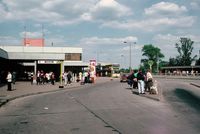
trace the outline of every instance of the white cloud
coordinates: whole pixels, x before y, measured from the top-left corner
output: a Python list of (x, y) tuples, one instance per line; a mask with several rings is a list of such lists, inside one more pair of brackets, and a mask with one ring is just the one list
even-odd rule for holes
[(95, 21), (112, 19), (116, 19), (125, 16), (130, 15), (131, 13), (130, 9), (120, 4), (114, 0), (99, 0), (101, 1), (95, 0), (76, 0), (76, 2), (68, 0), (55, 0), (51, 1), (47, 0), (42, 1), (38, 0), (28, 0), (30, 1), (22, 0), (3, 0), (0, 4), (0, 13), (1, 13), (0, 17), (1, 21), (14, 20), (32, 20), (38, 22), (47, 22), (56, 25), (66, 25), (79, 23), (83, 21), (91, 21), (91, 20)]
[(155, 19), (149, 18), (145, 20), (138, 21), (134, 20), (130, 20), (125, 22), (116, 21), (104, 22), (102, 25), (102, 27), (109, 27), (117, 29), (125, 29), (130, 30), (141, 29), (145, 31), (155, 31), (159, 30), (160, 31), (162, 30), (170, 27), (183, 28), (191, 27), (194, 23), (195, 21), (195, 17), (189, 16), (187, 16), (185, 17), (167, 18), (169, 17), (162, 18), (153, 18)]
[(186, 7), (184, 6), (180, 6), (176, 4), (167, 2), (161, 2), (151, 6), (150, 8), (147, 8), (144, 10), (145, 12), (143, 19), (139, 20), (135, 20), (131, 19), (124, 21), (120, 21), (116, 20), (104, 22), (101, 26), (104, 27), (109, 27), (119, 29), (133, 30), (138, 29), (145, 31), (160, 31), (165, 30), (171, 28), (185, 28), (192, 27), (195, 22), (196, 18), (197, 17), (191, 16), (187, 16), (185, 13), (188, 11)]
[(159, 34), (155, 36), (154, 36), (153, 40), (158, 44), (163, 45), (171, 44), (175, 45), (175, 43), (177, 43), (180, 39), (181, 38), (189, 38), (193, 41), (196, 42), (200, 42), (200, 35), (190, 35), (192, 34), (184, 35), (179, 35), (165, 34), (167, 35), (163, 34)]
[(92, 19), (92, 17), (90, 13), (84, 13), (81, 15), (81, 19), (87, 21), (91, 21)]
[(137, 37), (129, 36), (128, 37), (120, 38), (105, 38), (93, 37), (85, 38), (81, 39), (80, 44), (87, 45), (119, 45), (123, 44), (124, 41), (129, 42), (136, 42), (138, 41)]
[(0, 44), (1, 46), (6, 45), (21, 45), (22, 43), (22, 39), (20, 39), (10, 36), (0, 36)]
[(200, 10), (200, 1), (193, 1), (195, 2), (191, 2), (190, 4), (192, 8), (192, 9), (199, 10)]
[(145, 14), (148, 15), (152, 15), (150, 16), (154, 15), (153, 16), (159, 15), (163, 16), (161, 15), (173, 15), (173, 16), (178, 14), (178, 15), (186, 12), (187, 10), (188, 9), (184, 6), (180, 6), (174, 3), (166, 2), (162, 2), (155, 4), (150, 7), (151, 8), (146, 8), (145, 10)]
[(6, 1), (8, 0), (3, 0), (1, 4), (0, 5), (0, 13), (1, 13), (0, 17), (1, 21), (14, 20), (31, 20), (39, 22), (46, 22), (50, 23), (57, 24), (57, 22), (60, 22), (64, 24), (70, 24), (75, 21), (80, 21), (80, 15), (84, 12), (88, 10), (88, 6), (93, 4), (95, 3), (91, 1), (93, 0), (84, 0), (84, 2), (80, 0), (77, 2), (61, 0), (56, 0), (52, 1), (46, 0), (42, 1), (38, 0), (28, 0), (30, 1), (22, 0), (12, 0)]
[(24, 38), (25, 36), (26, 33), (26, 37), (29, 38), (42, 38), (42, 32), (21, 32), (20, 35), (20, 37)]
[(102, 20), (108, 20), (117, 19), (121, 17), (128, 16), (133, 14), (130, 8), (127, 7), (118, 3), (117, 1), (113, 0), (100, 0), (94, 7), (90, 9), (91, 14), (93, 17), (94, 18)]
[[(129, 44), (132, 43), (132, 57), (135, 57), (131, 59), (133, 60), (132, 65), (133, 67), (137, 67), (138, 64), (139, 66), (141, 55), (141, 45), (137, 44), (135, 44), (133, 43), (138, 41), (138, 38), (134, 36), (126, 36), (128, 37), (114, 38), (110, 38), (106, 37), (102, 38), (98, 37), (90, 37), (81, 39), (80, 44), (81, 48), (82, 47), (85, 54), (87, 53), (87, 55), (84, 55), (84, 61), (88, 61), (91, 59), (96, 59), (99, 61), (109, 62), (113, 63), (117, 63), (124, 64), (121, 66), (126, 67), (129, 65), (129, 55), (130, 49)], [(128, 43), (124, 43), (125, 40)], [(123, 58), (122, 56), (123, 54)]]
[[(7, 12), (6, 14), (4, 6), (0, 3), (0, 18), (2, 18), (6, 16), (7, 16)], [(0, 19), (0, 23), (2, 20), (3, 19)]]

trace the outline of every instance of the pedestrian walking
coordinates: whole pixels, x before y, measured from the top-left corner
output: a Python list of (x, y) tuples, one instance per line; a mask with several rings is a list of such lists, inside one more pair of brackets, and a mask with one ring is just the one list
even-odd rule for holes
[(137, 78), (138, 82), (138, 93), (141, 94), (145, 94), (144, 89), (144, 80), (145, 78), (141, 70), (138, 70)]
[(12, 75), (10, 71), (8, 71), (7, 78), (6, 77), (7, 81), (8, 89), (6, 90), (11, 91), (12, 91), (12, 85), (11, 87), (12, 79)]

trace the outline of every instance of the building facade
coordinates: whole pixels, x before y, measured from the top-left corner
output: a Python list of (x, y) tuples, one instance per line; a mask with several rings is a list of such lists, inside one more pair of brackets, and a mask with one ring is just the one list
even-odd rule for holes
[(61, 73), (65, 71), (71, 71), (76, 74), (78, 74), (78, 72), (82, 71), (83, 68), (88, 66), (88, 63), (84, 63), (82, 60), (82, 52), (83, 54), (82, 48), (70, 47), (46, 47), (26, 46), (0, 46), (0, 53), (1, 75), (4, 76), (4, 73), (9, 70), (12, 71), (16, 71), (19, 77), (26, 79), (25, 77), (27, 77), (27, 73), (33, 72), (35, 73), (35, 75), (38, 70), (42, 70), (45, 72), (54, 72), (56, 75), (58, 80), (59, 78)]

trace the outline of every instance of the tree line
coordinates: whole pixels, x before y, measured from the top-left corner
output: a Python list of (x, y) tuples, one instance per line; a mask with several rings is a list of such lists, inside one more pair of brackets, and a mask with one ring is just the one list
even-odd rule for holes
[(140, 68), (147, 69), (151, 68), (152, 72), (156, 72), (158, 71), (160, 67), (175, 66), (191, 66), (192, 63), (195, 63), (195, 65), (200, 65), (200, 58), (198, 59), (197, 60), (197, 55), (193, 56), (192, 55), (194, 41), (193, 41), (189, 38), (180, 38), (179, 42), (175, 44), (175, 48), (177, 51), (177, 56), (175, 57), (171, 57), (170, 56), (169, 61), (163, 61), (164, 55), (161, 51), (160, 48), (156, 47), (151, 44), (144, 45), (142, 49), (142, 56), (145, 58), (141, 59), (141, 63)]

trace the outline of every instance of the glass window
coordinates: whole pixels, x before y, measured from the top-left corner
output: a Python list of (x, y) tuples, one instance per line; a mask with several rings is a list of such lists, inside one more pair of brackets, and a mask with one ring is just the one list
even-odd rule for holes
[(65, 56), (65, 60), (70, 61), (81, 61), (82, 60), (82, 56), (81, 53), (66, 53)]

